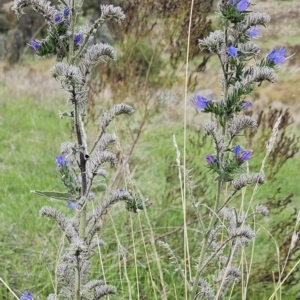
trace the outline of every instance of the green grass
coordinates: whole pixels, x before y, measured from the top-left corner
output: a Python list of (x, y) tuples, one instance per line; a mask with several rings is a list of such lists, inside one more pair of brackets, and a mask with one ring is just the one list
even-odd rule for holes
[[(52, 111), (48, 111), (32, 103), (29, 99), (22, 98), (15, 101), (1, 102), (1, 119), (0, 138), (1, 142), (0, 161), (1, 170), (0, 177), (1, 186), (0, 191), (1, 196), (0, 211), (1, 228), (0, 253), (0, 276), (15, 290), (33, 289), (37, 292), (46, 289), (49, 293), (49, 275), (46, 269), (46, 265), (52, 265), (57, 241), (60, 235), (53, 223), (38, 217), (39, 209), (44, 205), (49, 204), (48, 200), (29, 193), (31, 189), (59, 189), (59, 181), (55, 172), (54, 157), (59, 151), (61, 141), (67, 138), (66, 121), (57, 122), (57, 115)], [(5, 290), (0, 288), (0, 299), (6, 299), (7, 296)], [(54, 207), (59, 204), (53, 203)]]

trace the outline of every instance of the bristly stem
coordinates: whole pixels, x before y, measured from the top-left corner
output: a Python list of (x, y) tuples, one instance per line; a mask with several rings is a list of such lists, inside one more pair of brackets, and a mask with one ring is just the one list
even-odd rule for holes
[[(74, 123), (79, 151), (79, 164), (81, 176), (81, 203), (83, 199), (82, 208), (80, 212), (79, 236), (80, 239), (84, 239), (86, 234), (86, 204), (87, 180), (86, 165), (86, 161), (85, 152), (86, 150), (84, 145), (87, 144), (83, 140), (83, 136), (82, 130), (85, 129), (80, 127), (81, 122), (81, 118), (80, 113), (78, 109), (78, 104), (75, 97), (76, 97), (75, 91), (73, 91), (74, 101)], [(81, 285), (80, 274), (80, 264), (79, 261), (75, 270), (75, 287), (74, 291), (75, 295), (75, 300), (80, 300), (80, 289)]]

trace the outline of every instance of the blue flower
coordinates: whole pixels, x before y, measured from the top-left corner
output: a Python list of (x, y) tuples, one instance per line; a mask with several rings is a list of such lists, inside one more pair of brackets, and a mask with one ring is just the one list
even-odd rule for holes
[(251, 106), (252, 106), (252, 102), (248, 101), (244, 103), (243, 102), (242, 108), (245, 110)]
[(68, 17), (70, 14), (70, 10), (66, 5), (63, 10), (63, 14), (65, 18), (69, 18)]
[(75, 210), (77, 208), (78, 202), (79, 201), (75, 202), (75, 203), (69, 200), (67, 200), (66, 205), (68, 207), (72, 210)]
[(239, 159), (240, 160), (243, 162), (248, 161), (251, 157), (252, 152), (251, 150), (247, 150), (245, 151), (244, 151)]
[(213, 163), (218, 163), (217, 157), (216, 159), (213, 155), (207, 155), (206, 154), (205, 159), (208, 165), (215, 164)]
[(32, 293), (31, 293), (27, 291), (26, 291), (21, 295), (20, 300), (32, 300), (33, 298), (31, 297), (33, 297)]
[(236, 48), (232, 46), (231, 46), (227, 48), (227, 53), (228, 51), (229, 56), (234, 57), (236, 57), (238, 53), (237, 52), (237, 48)]
[(196, 99), (192, 100), (192, 106), (196, 108), (199, 111), (207, 108), (207, 107), (211, 102), (211, 100), (209, 100), (199, 95), (198, 96), (197, 94)]
[(41, 43), (35, 40), (32, 40), (28, 45), (34, 49), (36, 51), (38, 51), (40, 49), (41, 45)]
[(83, 37), (84, 36), (80, 33), (78, 33), (74, 35), (74, 45), (76, 46), (80, 46), (80, 42), (82, 41)]
[(240, 0), (242, 1), (238, 2), (237, 6), (237, 10), (241, 12), (247, 10), (249, 6), (248, 3), (248, 1), (246, 0)]
[(58, 167), (63, 167), (67, 166), (68, 162), (64, 157), (65, 156), (56, 156), (55, 160)]
[(241, 153), (242, 152), (241, 147), (240, 145), (237, 145), (233, 147), (233, 151), (236, 156), (239, 156)]
[(259, 27), (255, 27), (253, 28), (248, 30), (247, 33), (251, 39), (259, 37), (258, 36), (258, 32), (260, 28)]
[(123, 188), (121, 188), (117, 191), (120, 193), (125, 193), (127, 191)]
[(57, 12), (53, 14), (53, 20), (55, 24), (61, 23), (63, 21), (63, 17), (62, 16), (59, 12)]
[(274, 63), (275, 64), (281, 64), (288, 58), (284, 57), (285, 53), (286, 50), (284, 48), (280, 48), (277, 54), (276, 48), (275, 47), (268, 55), (267, 58), (267, 60)]

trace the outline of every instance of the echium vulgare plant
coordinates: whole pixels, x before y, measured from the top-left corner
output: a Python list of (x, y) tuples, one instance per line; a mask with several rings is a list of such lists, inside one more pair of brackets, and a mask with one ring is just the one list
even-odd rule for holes
[[(220, 87), (222, 94), (222, 99), (218, 101), (207, 99), (198, 94), (192, 101), (193, 106), (202, 113), (212, 113), (212, 121), (204, 126), (204, 134), (212, 139), (215, 152), (206, 156), (206, 167), (215, 175), (216, 189), (216, 198), (213, 205), (208, 223), (200, 222), (203, 234), (200, 253), (196, 261), (195, 273), (190, 272), (191, 279), (186, 281), (186, 295), (190, 294), (190, 299), (222, 299), (227, 296), (228, 288), (239, 281), (242, 274), (238, 263), (234, 264), (234, 260), (255, 237), (255, 231), (246, 222), (256, 214), (267, 216), (268, 210), (264, 205), (257, 205), (255, 211), (243, 211), (239, 208), (232, 207), (232, 201), (243, 188), (251, 184), (255, 185), (255, 191), (259, 185), (264, 184), (265, 180), (263, 169), (257, 173), (249, 173), (247, 165), (252, 155), (252, 151), (235, 142), (236, 137), (240, 136), (245, 129), (257, 126), (256, 120), (242, 113), (253, 104), (247, 99), (251, 93), (265, 81), (274, 84), (276, 67), (286, 60), (284, 48), (274, 49), (264, 58), (259, 58), (260, 47), (252, 41), (258, 37), (259, 28), (270, 21), (270, 17), (267, 13), (251, 12), (250, 9), (253, 4), (246, 0), (221, 0), (218, 4), (221, 20), (221, 29), (210, 33), (206, 38), (199, 40), (199, 45), (202, 50), (208, 50), (213, 54), (217, 55), (222, 71), (220, 82)], [(187, 279), (186, 268), (182, 268), (168, 244), (161, 242), (177, 265), (183, 277)], [(275, 140), (280, 118), (275, 127), (266, 151), (267, 155)]]
[[(86, 83), (93, 66), (100, 60), (111, 59), (115, 58), (115, 50), (109, 45), (101, 43), (89, 46), (89, 41), (98, 27), (107, 20), (115, 20), (120, 23), (125, 17), (120, 7), (115, 7), (111, 5), (101, 5), (101, 16), (91, 25), (86, 25), (80, 28), (76, 26), (81, 12), (82, 0), (60, 0), (57, 8), (52, 6), (50, 2), (43, 0), (15, 0), (13, 9), (19, 17), (25, 7), (31, 7), (42, 15), (49, 27), (47, 38), (40, 40), (34, 40), (28, 43), (34, 49), (37, 56), (43, 57), (52, 55), (56, 56), (58, 62), (52, 69), (52, 76), (60, 81), (62, 89), (67, 93), (67, 103), (69, 110), (60, 114), (60, 118), (67, 117), (72, 120), (75, 138), (75, 142), (64, 142), (61, 147), (61, 152), (55, 160), (62, 184), (66, 192), (34, 191), (38, 194), (65, 201), (72, 212), (72, 217), (68, 217), (58, 210), (49, 206), (43, 207), (40, 211), (40, 215), (52, 218), (58, 223), (69, 243), (67, 250), (62, 256), (57, 267), (59, 282), (53, 294), (48, 296), (47, 300), (64, 299), (71, 299), (76, 300), (91, 299), (95, 300), (116, 293), (116, 288), (102, 280), (89, 278), (90, 259), (93, 251), (104, 243), (98, 235), (102, 227), (102, 218), (112, 204), (121, 201), (125, 202), (127, 210), (135, 212), (143, 207), (142, 200), (133, 197), (131, 193), (121, 188), (115, 191), (106, 191), (106, 196), (100, 201), (94, 192), (98, 182), (97, 177), (108, 177), (103, 164), (108, 163), (114, 166), (117, 162), (117, 156), (110, 150), (110, 146), (116, 142), (117, 136), (108, 132), (108, 127), (115, 116), (122, 114), (133, 114), (133, 108), (124, 104), (116, 104), (102, 115), (99, 121), (99, 133), (91, 145), (88, 144), (84, 123), (86, 113), (87, 93)], [(31, 292), (25, 291), (21, 299), (29, 299), (33, 297)]]

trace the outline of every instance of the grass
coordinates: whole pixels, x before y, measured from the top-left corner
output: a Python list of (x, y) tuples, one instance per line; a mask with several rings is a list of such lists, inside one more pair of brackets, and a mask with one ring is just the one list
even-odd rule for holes
[[(61, 208), (66, 215), (72, 215), (63, 202), (53, 201), (31, 194), (30, 189), (49, 190), (61, 190), (60, 182), (55, 170), (54, 157), (58, 154), (61, 142), (72, 139), (69, 134), (70, 126), (67, 119), (59, 120), (56, 112), (63, 109), (65, 101), (57, 83), (49, 78), (49, 70), (54, 63), (53, 59), (35, 62), (26, 56), (21, 65), (3, 70), (0, 75), (0, 105), (1, 109), (0, 122), (0, 169), (1, 194), (0, 211), (0, 276), (19, 296), (23, 290), (29, 290), (43, 299), (53, 291), (52, 282), (56, 261), (60, 256), (57, 245), (62, 245), (61, 233), (53, 221), (38, 216), (39, 209), (48, 204)], [(183, 257), (182, 243), (183, 235), (182, 227), (183, 219), (172, 136), (174, 132), (181, 150), (183, 138), (182, 127), (182, 103), (172, 103), (163, 107), (162, 116), (155, 116), (145, 130), (134, 151), (130, 162), (132, 179), (143, 196), (155, 202), (148, 211), (137, 214), (129, 214), (121, 203), (108, 212), (102, 236), (107, 245), (93, 257), (92, 275), (98, 279), (105, 278), (109, 283), (117, 286), (119, 292), (118, 299), (161, 299), (161, 282), (156, 253), (158, 253), (168, 299), (184, 299), (184, 289), (181, 278), (170, 263), (166, 253), (155, 244), (151, 243), (150, 237), (167, 241), (178, 257)], [(253, 285), (251, 281), (247, 300), (268, 299), (274, 289), (270, 280), (263, 283), (255, 282), (255, 276), (264, 269), (276, 272), (276, 261), (267, 260), (276, 256), (276, 245), (268, 232), (274, 223), (284, 222), (291, 217), (296, 203), (299, 203), (300, 188), (298, 182), (300, 162), (299, 153), (296, 157), (286, 163), (274, 179), (261, 188), (254, 201), (254, 205), (266, 202), (269, 196), (275, 202), (280, 198), (285, 198), (289, 193), (294, 193), (293, 202), (287, 205), (280, 214), (274, 209), (267, 220), (257, 220), (256, 227), (260, 231), (255, 243), (256, 247), (253, 268)], [(191, 176), (198, 186), (195, 190), (196, 200), (209, 200), (214, 187), (206, 188), (213, 179), (204, 167), (204, 155), (212, 152), (209, 142), (204, 145), (197, 141), (196, 129), (200, 128), (205, 121), (201, 117), (190, 110), (188, 114), (188, 158), (187, 167), (192, 169)], [(297, 131), (299, 125), (297, 97), (298, 68), (297, 64), (283, 66), (279, 73), (278, 84), (274, 86), (263, 85), (256, 95), (254, 110), (264, 108), (275, 101), (280, 106), (290, 106), (293, 115), (296, 119), (296, 125), (292, 130)], [(273, 6), (263, 1), (256, 1), (265, 6), (270, 14), (276, 13), (275, 19), (261, 34), (269, 40), (262, 43), (264, 54), (280, 43), (293, 45), (297, 44), (298, 26), (279, 27), (281, 4), (288, 4), (290, 10), (297, 5), (297, 1), (274, 1), (279, 6)], [(216, 59), (210, 59), (206, 73), (197, 74), (199, 84), (198, 89), (210, 88), (218, 91), (218, 75)], [(198, 229), (194, 226), (192, 209), (188, 209), (188, 234), (192, 242), (191, 252), (199, 254)], [(122, 134), (121, 145), (125, 153), (130, 146), (130, 141), (123, 133), (123, 120), (116, 120), (113, 129)], [(297, 286), (291, 288), (288, 284), (283, 286), (283, 300), (296, 299)], [(13, 299), (12, 295), (0, 282), (0, 299), (8, 300)], [(276, 238), (290, 242), (286, 231), (282, 231)], [(237, 284), (233, 299), (241, 299), (240, 286)], [(259, 154), (253, 158), (253, 166), (259, 166), (261, 158)], [(138, 127), (138, 117), (134, 116), (131, 122)], [(280, 194), (272, 197), (280, 186)], [(191, 67), (196, 66), (195, 62), (191, 62)], [(250, 246), (246, 253), (252, 252)], [(294, 23), (298, 18), (291, 18)], [(149, 224), (146, 213), (150, 220)]]

